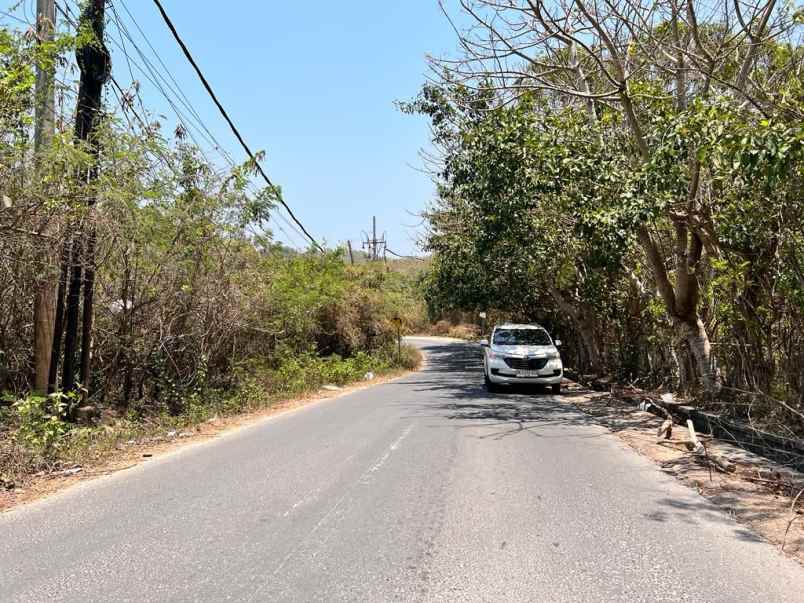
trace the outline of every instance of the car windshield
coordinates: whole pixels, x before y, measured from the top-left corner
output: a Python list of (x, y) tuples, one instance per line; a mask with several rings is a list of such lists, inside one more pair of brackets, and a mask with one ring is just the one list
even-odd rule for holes
[(542, 329), (499, 329), (494, 332), (493, 343), (497, 345), (551, 345), (552, 343), (548, 333)]

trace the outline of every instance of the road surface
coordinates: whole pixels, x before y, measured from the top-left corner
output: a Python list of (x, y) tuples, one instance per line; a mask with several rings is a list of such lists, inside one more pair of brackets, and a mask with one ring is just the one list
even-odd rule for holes
[(472, 601), (803, 601), (804, 570), (625, 446), (588, 417), (556, 402), (555, 397), (531, 392), (488, 395), (482, 387), (476, 352), (465, 345), (419, 340), (430, 356), (426, 369), (396, 381), (282, 414), (201, 445), (194, 445), (113, 476), (81, 484), (61, 494), (0, 516), (0, 601)]

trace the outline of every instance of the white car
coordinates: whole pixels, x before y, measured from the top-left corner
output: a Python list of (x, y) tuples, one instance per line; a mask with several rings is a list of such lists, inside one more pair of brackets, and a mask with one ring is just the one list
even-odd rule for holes
[(554, 340), (542, 326), (530, 324), (511, 324), (507, 323), (494, 327), (489, 341), (481, 341), (484, 354), (484, 374), (486, 387), (490, 391), (495, 391), (497, 385), (527, 384), (550, 385), (553, 394), (560, 394), (563, 375), (563, 365), (558, 348), (562, 345), (560, 340)]

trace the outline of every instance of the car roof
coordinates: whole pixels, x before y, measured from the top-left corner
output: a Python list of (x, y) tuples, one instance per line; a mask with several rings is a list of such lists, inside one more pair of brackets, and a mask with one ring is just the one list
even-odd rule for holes
[(495, 329), (503, 328), (508, 329), (536, 330), (545, 330), (541, 325), (535, 324), (504, 323), (495, 326)]

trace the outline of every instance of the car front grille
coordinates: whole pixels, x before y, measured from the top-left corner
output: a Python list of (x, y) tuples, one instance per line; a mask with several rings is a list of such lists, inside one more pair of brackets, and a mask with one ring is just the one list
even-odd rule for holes
[(517, 370), (540, 370), (544, 368), (548, 362), (548, 358), (533, 358), (529, 359), (523, 358), (517, 358), (505, 357), (504, 361), (508, 367)]

